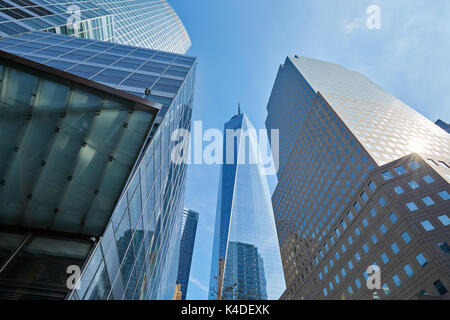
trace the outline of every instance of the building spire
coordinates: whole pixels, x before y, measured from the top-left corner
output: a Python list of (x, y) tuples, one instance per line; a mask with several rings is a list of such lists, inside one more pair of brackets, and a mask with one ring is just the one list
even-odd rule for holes
[(238, 100), (238, 115), (242, 114), (241, 113), (240, 103)]

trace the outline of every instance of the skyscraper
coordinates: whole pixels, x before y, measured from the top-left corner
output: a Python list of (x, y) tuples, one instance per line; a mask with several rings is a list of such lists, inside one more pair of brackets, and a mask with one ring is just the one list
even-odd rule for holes
[[(272, 199), (287, 286), (283, 299), (403, 299), (420, 298), (426, 295), (448, 298), (450, 285), (448, 253), (450, 193), (450, 136), (434, 124), (357, 72), (346, 69), (338, 65), (304, 57), (288, 57), (280, 68), (267, 106), (268, 114), (265, 126), (269, 129), (280, 129), (280, 167), (278, 183)], [(371, 264), (381, 268), (381, 290), (372, 290), (366, 286)]]
[(189, 36), (182, 22), (166, 0), (72, 0), (68, 1), (54, 0), (7, 0), (0, 3), (0, 37), (22, 34), (33, 31), (44, 31), (64, 35), (69, 35), (97, 40), (111, 41), (116, 43), (182, 54), (186, 53), (191, 44)]
[(443, 121), (439, 119), (440, 120), (437, 120), (435, 124), (442, 128), (444, 130), (448, 133), (450, 133), (450, 125)]
[(0, 38), (1, 81), (0, 144), (0, 297), (6, 299), (172, 299), (177, 277), (182, 205), (186, 175), (186, 165), (172, 163), (170, 153), (175, 144), (169, 137), (176, 128), (190, 129), (196, 64), (194, 57), (42, 31), (35, 31)]
[(234, 151), (232, 157), (228, 155), (234, 161), (227, 161), (226, 142), (224, 146), (224, 163), (221, 168), (221, 172), (217, 208), (210, 282), (209, 300), (253, 300), (278, 299), (283, 292), (285, 285), (269, 189), (266, 177), (260, 164), (254, 164), (246, 160), (252, 152), (257, 155), (260, 151), (255, 140), (249, 137), (249, 130), (255, 130), (247, 116), (239, 113), (226, 123), (224, 128), (233, 132), (232, 140)]
[(177, 284), (181, 284), (180, 289), (182, 293), (181, 299), (186, 300), (187, 293), (193, 253), (198, 222), (199, 214), (192, 210), (187, 209), (183, 209), (182, 234), (180, 248), (179, 265), (177, 281)]

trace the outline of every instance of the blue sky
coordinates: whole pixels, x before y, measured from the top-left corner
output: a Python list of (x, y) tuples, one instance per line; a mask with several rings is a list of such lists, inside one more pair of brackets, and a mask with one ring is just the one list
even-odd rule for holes
[[(199, 57), (194, 107), (193, 120), (203, 120), (203, 129), (220, 128), (237, 112), (237, 100), (256, 128), (263, 128), (266, 115), (266, 107), (279, 65), (283, 63), (287, 55), (297, 54), (336, 63), (360, 72), (431, 120), (441, 119), (450, 123), (450, 20), (450, 1), (446, 0), (368, 0), (168, 0), (187, 28), (193, 44), (188, 54)], [(198, 211), (200, 216), (187, 299), (207, 299), (219, 174), (219, 166), (191, 165), (188, 171), (185, 207)], [(366, 26), (366, 9), (373, 3), (381, 8), (381, 30), (369, 30)]]

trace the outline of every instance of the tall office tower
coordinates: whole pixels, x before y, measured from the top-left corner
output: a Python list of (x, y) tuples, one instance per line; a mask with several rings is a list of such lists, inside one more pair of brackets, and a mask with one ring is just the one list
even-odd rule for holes
[(187, 209), (183, 209), (182, 234), (180, 247), (179, 264), (177, 282), (177, 284), (181, 284), (180, 289), (182, 294), (181, 296), (181, 300), (186, 300), (187, 293), (191, 266), (196, 234), (199, 215), (198, 213), (192, 210)]
[(175, 12), (166, 0), (71, 0), (67, 1), (55, 0), (6, 0), (0, 2), (0, 37), (22, 34), (33, 31), (44, 31), (59, 34), (106, 41), (181, 54), (185, 54), (191, 45), (189, 36), (183, 24)]
[[(279, 70), (267, 108), (268, 114), (266, 125), (268, 129), (280, 129), (280, 161), (279, 182), (272, 198), (287, 287), (282, 299), (402, 299), (421, 298), (427, 295), (449, 299), (450, 267), (448, 242), (450, 238), (449, 220), (450, 204), (450, 137), (446, 132), (360, 74), (332, 63), (296, 56), (287, 58)], [(371, 290), (366, 284), (372, 264), (381, 268), (381, 290)]]
[(196, 61), (193, 57), (106, 42), (38, 31), (0, 39), (0, 131), (2, 136), (0, 147), (0, 299), (172, 299), (176, 283), (186, 171), (186, 165), (173, 163), (169, 155), (175, 144), (170, 138), (172, 131), (178, 128), (190, 129)]
[(437, 120), (435, 124), (444, 130), (448, 133), (450, 133), (450, 124), (448, 124), (445, 122), (439, 119), (440, 120)]
[[(285, 289), (285, 285), (270, 195), (267, 180), (261, 165), (249, 161), (250, 154), (257, 155), (260, 151), (255, 140), (250, 138), (249, 131), (255, 129), (246, 115), (239, 113), (224, 125), (225, 131), (233, 132), (235, 136), (229, 136), (224, 146), (223, 163), (221, 171), (216, 218), (210, 282), (209, 300), (253, 300), (278, 299)], [(232, 155), (226, 153), (228, 143), (235, 149)]]

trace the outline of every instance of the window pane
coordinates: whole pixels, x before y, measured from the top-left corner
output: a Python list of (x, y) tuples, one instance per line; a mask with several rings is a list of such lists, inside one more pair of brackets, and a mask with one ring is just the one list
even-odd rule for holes
[(446, 215), (441, 215), (443, 216), (439, 216), (438, 218), (440, 221), (444, 226), (448, 226), (450, 224), (450, 220), (448, 216)]
[(426, 220), (421, 222), (422, 227), (426, 230), (424, 231), (430, 231), (434, 230), (434, 227), (429, 220)]

